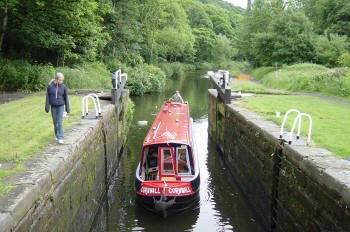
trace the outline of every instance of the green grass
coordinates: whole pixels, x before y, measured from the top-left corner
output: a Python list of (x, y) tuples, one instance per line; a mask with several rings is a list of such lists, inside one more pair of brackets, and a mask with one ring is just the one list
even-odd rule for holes
[(266, 66), (262, 66), (264, 67), (260, 67), (255, 69), (251, 71), (251, 76), (256, 80), (260, 80), (267, 74), (276, 70), (275, 69), (274, 67)]
[(284, 94), (288, 93), (286, 91), (273, 89), (267, 88), (254, 82), (245, 80), (241, 80), (233, 79), (231, 83), (231, 90), (233, 91), (237, 91), (253, 93), (258, 93), (263, 94), (261, 93), (268, 94)]
[[(329, 150), (336, 155), (343, 158), (350, 157), (350, 122), (349, 118), (350, 112), (350, 104), (337, 103), (310, 96), (285, 96), (281, 95), (277, 96), (271, 95), (261, 95), (256, 97), (242, 99), (242, 104), (247, 108), (260, 114), (265, 116), (267, 120), (271, 120), (281, 125), (284, 115), (288, 109), (295, 108), (302, 112), (310, 114), (313, 120), (313, 124), (311, 140), (312, 140), (311, 146), (323, 147)], [(307, 137), (308, 122), (305, 120), (302, 126), (302, 134)], [(287, 128), (291, 129), (292, 120), (290, 116), (287, 122)], [(274, 113), (277, 111), (281, 112), (282, 117), (277, 118)]]
[[(22, 170), (22, 161), (27, 159), (33, 154), (42, 148), (47, 146), (49, 142), (54, 139), (53, 127), (51, 113), (46, 113), (44, 109), (45, 103), (45, 93), (40, 93), (15, 101), (0, 105), (0, 123), (1, 127), (0, 134), (0, 163), (11, 163), (17, 166), (13, 169), (7, 170), (0, 170), (0, 181), (5, 177)], [(64, 128), (68, 128), (72, 122), (78, 121), (80, 117), (81, 102), (82, 96), (69, 96), (71, 112), (70, 117), (64, 119)], [(0, 196), (6, 192), (11, 187), (0, 182)]]
[(278, 89), (282, 89), (290, 91), (320, 93), (324, 95), (333, 96), (348, 99), (350, 99), (350, 68), (338, 68), (330, 69), (320, 65), (304, 63), (305, 64), (297, 64), (284, 67), (276, 71), (269, 72), (262, 77), (259, 77), (262, 84), (268, 87)]

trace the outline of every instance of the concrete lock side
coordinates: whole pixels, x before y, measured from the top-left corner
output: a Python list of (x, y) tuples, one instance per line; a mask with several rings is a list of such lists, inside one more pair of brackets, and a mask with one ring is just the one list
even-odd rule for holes
[(66, 131), (65, 145), (50, 145), (36, 154), (32, 158), (24, 163), (25, 171), (7, 178), (4, 182), (16, 186), (6, 196), (0, 199), (0, 232), (17, 231), (89, 231), (95, 216), (99, 208), (109, 182), (118, 165), (119, 155), (126, 138), (127, 124), (123, 109), (126, 109), (128, 101), (128, 94), (126, 90), (117, 105), (111, 105), (109, 101), (102, 101), (102, 117), (98, 120), (84, 119), (76, 123)]
[(350, 162), (336, 157), (325, 149), (298, 145), (289, 145), (279, 141), (279, 127), (272, 122), (265, 121), (261, 116), (233, 104), (225, 105), (225, 113), (219, 112), (223, 103), (219, 102), (214, 90), (209, 90), (208, 121), (209, 127), (208, 131), (211, 138), (222, 151), (224, 161), (234, 175), (259, 217), (265, 229), (269, 231), (350, 231), (350, 212), (349, 208), (350, 198)]

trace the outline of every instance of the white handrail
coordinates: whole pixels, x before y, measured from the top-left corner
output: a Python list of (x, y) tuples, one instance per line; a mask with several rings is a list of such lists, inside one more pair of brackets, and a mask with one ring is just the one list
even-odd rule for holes
[(99, 99), (98, 95), (94, 93), (90, 93), (90, 94), (87, 95), (90, 96), (91, 96), (95, 98), (97, 103), (98, 111), (99, 116), (101, 116), (102, 113)]
[(125, 82), (126, 82), (128, 78), (127, 73), (123, 73), (119, 75), (119, 84), (120, 86), (122, 82), (125, 78)]
[(119, 81), (121, 73), (121, 69), (118, 69), (116, 72), (116, 88), (118, 88), (118, 82), (120, 87), (120, 82)]
[[(297, 113), (296, 119), (300, 114), (300, 111), (296, 109), (289, 109), (284, 116), (281, 127), (280, 132), (280, 137), (282, 140), (283, 136), (283, 133), (284, 127), (286, 123), (286, 121), (290, 113), (295, 112)], [(301, 125), (301, 119), (299, 122), (299, 128)]]
[(309, 121), (309, 127), (308, 132), (307, 145), (309, 145), (311, 141), (312, 123), (312, 118), (309, 114), (305, 113), (300, 113), (294, 120), (291, 132), (290, 131), (289, 144), (292, 144), (292, 140), (293, 134), (297, 121), (299, 120), (298, 136), (300, 136), (301, 121), (303, 116), (304, 116), (308, 117)]
[[(91, 99), (94, 105), (95, 110), (95, 114), (96, 118), (98, 118), (98, 114), (99, 114), (97, 107), (96, 101), (94, 97), (90, 95), (86, 95), (88, 96), (84, 96), (82, 100), (82, 118), (86, 117), (85, 116), (85, 114), (88, 115), (88, 99)], [(85, 111), (84, 104), (86, 108), (86, 112)]]

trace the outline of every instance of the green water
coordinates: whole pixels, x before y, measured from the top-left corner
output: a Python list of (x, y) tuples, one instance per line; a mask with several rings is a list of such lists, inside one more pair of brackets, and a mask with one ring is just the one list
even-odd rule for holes
[[(125, 231), (206, 231), (262, 231), (249, 206), (227, 170), (222, 165), (216, 147), (208, 141), (207, 125), (208, 89), (212, 87), (208, 79), (204, 78), (204, 72), (190, 72), (184, 79), (168, 82), (167, 90), (161, 93), (132, 98), (135, 104), (135, 111), (134, 122), (129, 134), (127, 143), (121, 159), (117, 177), (108, 195), (106, 204), (101, 213), (100, 218), (95, 224), (93, 231), (106, 231), (110, 232)], [(179, 90), (184, 100), (189, 102), (191, 116), (194, 120), (193, 132), (199, 156), (201, 182), (199, 203), (192, 209), (183, 213), (169, 217), (165, 219), (145, 210), (135, 203), (134, 176), (143, 140), (161, 104), (173, 94), (175, 90)], [(139, 126), (137, 121), (148, 121), (148, 126)]]

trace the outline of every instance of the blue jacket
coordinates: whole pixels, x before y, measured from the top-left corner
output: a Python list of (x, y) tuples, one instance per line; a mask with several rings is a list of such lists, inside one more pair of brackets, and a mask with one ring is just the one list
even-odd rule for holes
[(46, 98), (45, 111), (48, 112), (49, 112), (50, 108), (49, 106), (60, 106), (65, 105), (66, 111), (68, 113), (70, 113), (70, 110), (68, 98), (68, 93), (66, 88), (64, 84), (57, 84), (54, 82), (53, 82), (49, 84), (47, 88)]

